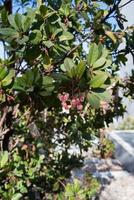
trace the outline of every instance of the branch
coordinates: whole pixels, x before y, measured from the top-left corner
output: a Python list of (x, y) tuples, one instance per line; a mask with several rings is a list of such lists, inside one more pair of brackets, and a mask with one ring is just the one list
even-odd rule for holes
[[(67, 54), (68, 57), (71, 53), (72, 53), (81, 45), (89, 38), (89, 33), (79, 44), (70, 50)], [(91, 36), (91, 33), (90, 34)]]
[(53, 64), (55, 65), (60, 64), (65, 58), (69, 56), (76, 50), (78, 50), (76, 49), (80, 47), (78, 46), (80, 46), (91, 36), (91, 32), (89, 36), (89, 34), (77, 45), (76, 46), (66, 53), (65, 54), (60, 60)]
[(110, 8), (109, 12), (101, 21), (101, 23), (104, 23), (110, 16), (112, 14), (116, 11), (121, 1), (122, 0), (119, 0), (116, 4), (115, 2), (112, 8)]
[(2, 128), (4, 122), (7, 114), (8, 112), (7, 106), (5, 109), (4, 107), (4, 110), (2, 118), (0, 120), (0, 128)]
[(6, 10), (9, 14), (12, 14), (12, 0), (5, 0), (4, 5), (4, 6)]
[(8, 127), (7, 129), (1, 132), (0, 133), (0, 138), (4, 135), (8, 133), (10, 129)]
[(119, 9), (125, 6), (134, 1), (134, 0), (129, 0), (129, 1), (119, 7)]

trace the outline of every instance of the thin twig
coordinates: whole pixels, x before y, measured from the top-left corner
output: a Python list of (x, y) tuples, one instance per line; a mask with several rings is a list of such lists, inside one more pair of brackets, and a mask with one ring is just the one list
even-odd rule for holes
[(91, 33), (89, 34), (77, 45), (69, 51), (66, 53), (65, 54), (60, 60), (53, 64), (55, 65), (60, 64), (65, 58), (70, 56), (75, 50), (78, 50), (76, 49), (80, 47), (79, 46), (83, 44), (91, 35)]
[(117, 9), (121, 1), (122, 0), (119, 0), (116, 4), (115, 2), (112, 8), (110, 8), (109, 12), (101, 21), (101, 23), (104, 23), (108, 18), (109, 20), (110, 15), (114, 13), (116, 10), (117, 12)]
[(129, 0), (129, 1), (119, 7), (119, 9), (125, 6), (134, 1), (134, 0)]
[(7, 129), (1, 132), (0, 133), (0, 139), (3, 135), (7, 134), (7, 131), (8, 133), (10, 129), (8, 127)]
[(7, 114), (8, 112), (7, 106), (5, 109), (4, 107), (4, 110), (2, 118), (0, 120), (0, 128), (2, 128), (4, 122)]
[(14, 118), (18, 118), (17, 117), (18, 112), (19, 104), (17, 104), (14, 109), (13, 114)]

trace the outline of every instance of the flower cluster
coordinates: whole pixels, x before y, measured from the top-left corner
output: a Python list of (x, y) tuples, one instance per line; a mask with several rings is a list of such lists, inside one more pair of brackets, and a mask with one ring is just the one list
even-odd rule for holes
[(81, 111), (83, 108), (82, 102), (84, 101), (84, 96), (80, 95), (82, 96), (77, 96), (69, 97), (71, 96), (67, 93), (62, 93), (64, 94), (59, 94), (58, 97), (61, 102), (61, 104), (63, 108), (63, 109), (67, 110), (74, 109), (78, 109), (76, 110)]

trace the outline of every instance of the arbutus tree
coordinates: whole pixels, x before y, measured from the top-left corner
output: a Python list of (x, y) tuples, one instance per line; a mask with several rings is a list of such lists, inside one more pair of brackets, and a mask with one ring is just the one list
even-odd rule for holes
[[(39, 199), (66, 199), (57, 194), (62, 190), (66, 180), (70, 175), (71, 170), (75, 167), (80, 166), (83, 160), (82, 152), (88, 150), (92, 143), (94, 136), (99, 137), (104, 127), (110, 123), (117, 116), (122, 116), (125, 111), (122, 100), (118, 93), (119, 88), (124, 88), (123, 92), (127, 96), (133, 96), (133, 81), (132, 76), (124, 80), (120, 79), (117, 72), (126, 64), (127, 60), (126, 56), (130, 53), (133, 57), (134, 28), (132, 26), (125, 29), (123, 24), (126, 20), (121, 12), (121, 8), (127, 4), (121, 5), (121, 1), (91, 1), (87, 0), (83, 1), (79, 0), (49, 1), (6, 1), (1, 1), (0, 30), (0, 40), (3, 42), (6, 55), (5, 59), (0, 59), (0, 134), (1, 142), (0, 179), (1, 183), (0, 194), (2, 199), (37, 199), (37, 195)], [(87, 191), (82, 190), (83, 199), (91, 197)], [(126, 45), (123, 49), (119, 49), (119, 45), (124, 41), (122, 40), (126, 40)], [(71, 153), (72, 146), (78, 150), (74, 153)], [(75, 182), (75, 184), (79, 187), (79, 183)], [(19, 5), (24, 6), (21, 10)]]

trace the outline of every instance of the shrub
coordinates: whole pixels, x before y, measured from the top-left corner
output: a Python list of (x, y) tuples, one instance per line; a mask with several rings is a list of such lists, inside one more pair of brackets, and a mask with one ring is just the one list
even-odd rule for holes
[[(126, 54), (132, 53), (133, 41), (133, 27), (124, 29), (123, 23), (125, 20), (120, 11), (119, 1), (84, 1), (79, 0), (73, 1), (68, 0), (60, 1), (15, 1), (22, 3), (23, 7), (21, 12), (12, 10), (12, 1), (5, 1), (1, 4), (0, 17), (0, 41), (3, 42), (6, 58), (0, 60), (0, 124), (1, 150), (3, 153), (1, 154), (0, 185), (0, 195), (3, 200), (30, 199), (53, 199), (55, 195), (63, 190), (62, 183), (66, 182), (66, 178), (70, 177), (70, 172), (73, 168), (82, 164), (83, 158), (82, 153), (87, 150), (91, 145), (91, 141), (94, 135), (99, 137), (99, 129), (104, 128), (105, 124), (109, 124), (115, 116), (123, 115), (125, 110), (122, 104), (122, 99), (118, 94), (119, 87), (123, 87), (124, 83), (118, 76), (118, 71), (123, 64), (127, 63)], [(115, 16), (115, 21), (118, 26), (118, 31), (109, 20), (113, 13)], [(118, 48), (124, 38), (127, 46), (120, 50)], [(84, 190), (84, 195), (89, 195), (95, 190), (91, 186), (91, 191)], [(84, 43), (88, 44), (86, 53)], [(27, 3), (30, 3), (31, 8), (27, 8)], [(76, 181), (73, 185), (80, 185)], [(67, 188), (73, 186), (67, 184)], [(77, 152), (72, 151), (73, 147)]]

